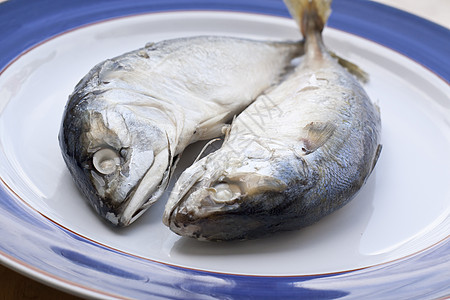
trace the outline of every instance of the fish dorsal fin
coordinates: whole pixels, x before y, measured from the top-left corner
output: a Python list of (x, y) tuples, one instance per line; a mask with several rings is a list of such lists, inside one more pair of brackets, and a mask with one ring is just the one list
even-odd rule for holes
[(339, 56), (330, 50), (329, 53), (333, 58), (337, 59), (337, 62), (349, 72), (358, 78), (361, 82), (366, 83), (369, 81), (369, 75), (357, 65)]
[(337, 126), (329, 122), (311, 122), (302, 129), (306, 132), (304, 136), (301, 140), (303, 143), (302, 150), (305, 154), (309, 154), (315, 151), (326, 143), (328, 139), (332, 136)]

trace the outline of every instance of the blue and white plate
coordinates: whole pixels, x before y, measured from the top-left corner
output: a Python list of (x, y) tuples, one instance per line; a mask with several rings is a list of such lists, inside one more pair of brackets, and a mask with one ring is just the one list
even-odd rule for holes
[[(140, 47), (151, 41), (194, 35), (223, 35), (273, 40), (300, 39), (300, 34), (281, 1), (200, 0), (138, 1), (103, 0), (99, 1), (36, 1), (14, 0), (0, 5), (0, 262), (35, 279), (85, 297), (108, 298), (286, 298), (361, 299), (438, 298), (450, 295), (450, 88), (450, 30), (401, 11), (368, 1), (335, 0), (329, 24), (324, 33), (326, 44), (338, 54), (356, 63), (370, 74), (371, 79), (365, 89), (381, 108), (383, 127), (383, 152), (374, 173), (355, 199), (349, 205), (304, 230), (282, 233), (260, 240), (226, 243), (205, 243), (180, 238), (162, 225), (161, 218), (166, 198), (162, 199), (131, 227), (116, 230), (99, 219), (77, 191), (61, 157), (57, 139), (63, 109), (68, 96), (78, 81), (98, 62)], [(195, 145), (188, 149), (185, 157), (189, 158), (199, 147)]]

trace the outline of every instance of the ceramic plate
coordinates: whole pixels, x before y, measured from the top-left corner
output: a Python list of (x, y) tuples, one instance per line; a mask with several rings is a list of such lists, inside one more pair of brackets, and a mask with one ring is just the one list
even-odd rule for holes
[[(331, 18), (324, 34), (326, 44), (338, 54), (357, 64), (370, 74), (370, 81), (365, 87), (370, 96), (381, 107), (383, 151), (374, 173), (355, 199), (342, 209), (304, 230), (281, 233), (259, 240), (225, 243), (205, 243), (179, 237), (162, 225), (161, 218), (167, 194), (134, 224), (125, 229), (115, 229), (99, 219), (77, 190), (61, 157), (57, 137), (66, 100), (78, 81), (98, 62), (140, 47), (151, 41), (194, 35), (222, 35), (269, 40), (296, 40), (302, 38), (281, 1), (196, 1), (68, 1), (45, 1), (45, 3), (16, 1), (0, 4), (0, 24), (2, 41), (0, 48), (0, 262), (38, 280), (84, 297), (111, 298), (194, 298), (260, 297), (379, 298), (439, 298), (450, 294), (450, 185), (450, 147), (449, 30), (400, 11), (368, 1), (335, 1)], [(188, 148), (174, 179), (199, 151), (202, 145), (196, 144)]]

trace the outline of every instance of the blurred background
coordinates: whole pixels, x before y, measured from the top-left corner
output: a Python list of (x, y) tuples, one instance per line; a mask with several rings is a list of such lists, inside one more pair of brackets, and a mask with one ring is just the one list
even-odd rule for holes
[(411, 13), (434, 22), (440, 24), (450, 30), (450, 0), (429, 0), (425, 1), (419, 0), (377, 0), (374, 2), (379, 2)]

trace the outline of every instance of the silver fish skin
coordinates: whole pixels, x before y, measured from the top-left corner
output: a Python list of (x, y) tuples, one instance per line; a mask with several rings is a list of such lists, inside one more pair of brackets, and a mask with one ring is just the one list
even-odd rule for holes
[(300, 23), (305, 37), (305, 55), (303, 60), (289, 77), (266, 94), (262, 95), (235, 119), (221, 148), (198, 161), (182, 173), (171, 194), (165, 209), (163, 221), (171, 230), (179, 235), (204, 240), (239, 240), (257, 238), (279, 231), (298, 229), (312, 224), (349, 202), (364, 184), (374, 167), (381, 150), (380, 139), (381, 124), (379, 110), (371, 101), (359, 82), (343, 68), (338, 63), (327, 51), (322, 41), (321, 32), (329, 13), (329, 1), (292, 0), (287, 2), (294, 5), (290, 7)]
[(66, 105), (59, 136), (60, 145), (65, 162), (77, 186), (99, 214), (110, 223), (119, 227), (128, 225), (134, 221), (152, 204), (160, 197), (166, 188), (177, 158), (187, 145), (199, 140), (220, 136), (222, 126), (243, 109), (268, 87), (277, 82), (289, 68), (292, 59), (303, 53), (302, 42), (267, 42), (227, 37), (202, 36), (162, 41), (105, 61), (97, 65), (77, 84)]

